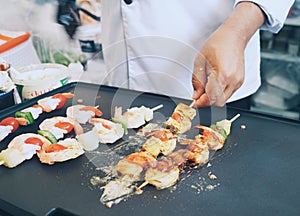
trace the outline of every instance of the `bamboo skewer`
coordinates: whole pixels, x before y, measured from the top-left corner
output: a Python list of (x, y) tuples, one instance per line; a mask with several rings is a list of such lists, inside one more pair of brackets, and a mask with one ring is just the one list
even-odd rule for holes
[(142, 188), (149, 184), (149, 182), (148, 181), (144, 181), (138, 188), (137, 186), (135, 193), (138, 194), (142, 193)]
[(151, 108), (151, 112), (152, 110), (153, 112), (157, 110), (162, 108), (163, 106), (163, 104), (161, 104), (155, 107)]
[(191, 104), (190, 103), (189, 107), (193, 107), (195, 103), (195, 100), (193, 100)]
[(233, 118), (229, 120), (231, 123), (236, 120), (236, 119), (240, 117), (240, 116), (239, 112), (238, 114), (233, 117)]

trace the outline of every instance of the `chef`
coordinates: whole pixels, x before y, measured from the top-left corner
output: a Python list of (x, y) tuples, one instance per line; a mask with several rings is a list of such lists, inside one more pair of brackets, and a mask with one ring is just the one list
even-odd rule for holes
[(244, 1), (224, 0), (190, 0), (186, 1), (180, 0), (102, 0), (102, 32), (104, 61), (106, 65), (108, 73), (105, 84), (137, 90), (162, 94), (195, 100), (195, 106), (199, 107), (213, 105), (222, 106), (229, 102), (238, 101), (251, 95), (258, 89), (261, 83), (260, 78), (260, 64), (259, 29), (267, 30), (276, 33), (281, 29), (287, 16), (288, 12), (294, 1), (290, 0), (271, 1), (265, 0)]

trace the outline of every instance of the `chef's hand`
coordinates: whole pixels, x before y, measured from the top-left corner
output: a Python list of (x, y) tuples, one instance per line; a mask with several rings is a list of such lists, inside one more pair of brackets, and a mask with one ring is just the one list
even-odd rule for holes
[(192, 82), (194, 89), (193, 99), (195, 100), (194, 107), (200, 107), (213, 105), (216, 106), (223, 106), (233, 93), (242, 85), (244, 78), (244, 51), (247, 44), (250, 39), (257, 30), (263, 23), (265, 19), (264, 13), (261, 10), (256, 4), (249, 2), (240, 2), (234, 10), (220, 27), (210, 36), (201, 49), (195, 61)]

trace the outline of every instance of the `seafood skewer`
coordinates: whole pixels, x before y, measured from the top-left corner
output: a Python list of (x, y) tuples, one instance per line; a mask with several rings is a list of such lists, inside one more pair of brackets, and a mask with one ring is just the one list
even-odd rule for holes
[(56, 162), (61, 162), (76, 158), (83, 154), (84, 152), (83, 148), (77, 140), (73, 138), (66, 138), (66, 139), (58, 141), (57, 143), (46, 143), (42, 146), (41, 150), (37, 152), (37, 154), (41, 162), (50, 165), (55, 163)]
[(180, 149), (173, 152), (159, 161), (152, 163), (150, 167), (145, 171), (145, 181), (136, 189), (136, 193), (142, 193), (141, 188), (149, 184), (153, 185), (158, 189), (164, 189), (173, 186), (178, 181), (181, 170), (186, 166), (200, 166), (208, 162), (209, 158), (209, 152), (208, 147), (202, 144), (197, 142), (197, 140), (190, 140), (186, 149)]
[(195, 127), (202, 130), (201, 134), (197, 135), (195, 138), (200, 141), (207, 144), (208, 145), (210, 150), (218, 150), (222, 148), (230, 132), (232, 122), (236, 120), (240, 115), (240, 114), (235, 115), (231, 120), (224, 120), (217, 122), (209, 127), (204, 126), (200, 125), (196, 126)]
[(115, 121), (123, 123), (126, 127), (127, 128), (138, 128), (148, 122), (153, 119), (153, 112), (163, 107), (163, 105), (159, 105), (151, 109), (147, 107), (143, 106), (139, 107), (133, 107), (127, 110), (126, 112), (122, 113), (122, 107), (115, 107), (114, 118), (113, 116), (113, 121)]
[(95, 117), (99, 117), (103, 114), (101, 110), (100, 111), (96, 105), (96, 107), (92, 106), (78, 105), (74, 105), (67, 108), (66, 113), (67, 117), (72, 118), (79, 122), (80, 124), (84, 124), (88, 122), (91, 118)]
[(15, 167), (23, 162), (23, 161), (31, 159), (38, 151), (40, 151), (42, 146), (46, 144), (51, 144), (49, 140), (48, 140), (44, 137), (40, 135), (32, 133), (27, 133), (15, 137), (9, 144), (8, 147), (0, 152), (0, 163), (10, 168), (11, 168)]
[(143, 145), (142, 147), (142, 151), (146, 151), (148, 152), (156, 158), (160, 154), (167, 155), (169, 154), (176, 148), (177, 136), (175, 135), (168, 129), (160, 128), (162, 129), (155, 130), (146, 134), (146, 137), (149, 137)]
[(193, 108), (182, 103), (179, 103), (174, 110), (171, 117), (168, 118), (168, 119), (164, 124), (165, 127), (175, 131), (177, 133), (182, 134), (190, 130), (192, 124), (192, 120), (195, 116), (196, 114), (196, 110)]

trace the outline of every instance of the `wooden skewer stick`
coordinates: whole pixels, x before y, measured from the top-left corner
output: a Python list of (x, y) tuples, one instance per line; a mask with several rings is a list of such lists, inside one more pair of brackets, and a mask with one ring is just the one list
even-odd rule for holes
[(238, 114), (233, 117), (233, 118), (229, 120), (231, 123), (236, 120), (236, 119), (240, 117), (240, 116), (239, 112)]
[(193, 100), (193, 101), (189, 106), (189, 107), (193, 107), (195, 103), (195, 100)]
[(161, 104), (157, 106), (152, 108), (151, 110), (154, 112), (155, 111), (162, 108), (163, 106), (163, 104)]
[(140, 186), (136, 188), (136, 192), (134, 193), (138, 194), (141, 194), (142, 192), (142, 188), (149, 184), (149, 183), (150, 182), (146, 181), (144, 182), (140, 185)]

